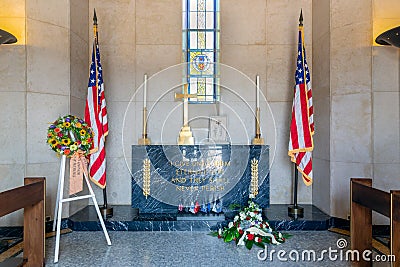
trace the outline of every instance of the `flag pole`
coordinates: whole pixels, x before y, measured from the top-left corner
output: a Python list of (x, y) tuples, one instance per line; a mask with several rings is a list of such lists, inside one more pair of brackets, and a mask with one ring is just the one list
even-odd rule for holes
[(296, 163), (293, 163), (294, 169), (294, 180), (293, 199), (293, 205), (289, 205), (288, 208), (288, 215), (296, 220), (299, 216), (300, 218), (304, 216), (304, 208), (298, 205), (298, 172), (297, 168)]
[[(288, 208), (288, 215), (296, 220), (299, 216), (300, 218), (304, 216), (304, 208), (298, 205), (298, 172), (297, 168), (296, 163), (293, 163), (294, 169), (294, 176), (293, 201), (293, 205), (289, 205)], [(299, 21), (299, 27), (303, 27), (303, 20), (302, 9), (300, 14)]]
[[(100, 211), (104, 219), (105, 218), (109, 218), (113, 216), (113, 209), (112, 207), (108, 205), (107, 198), (107, 194), (106, 187), (104, 187), (102, 191), (103, 191), (103, 206), (100, 207)], [(97, 18), (95, 8), (94, 10), (93, 23), (93, 27), (95, 42), (96, 47), (98, 44), (98, 35), (97, 26), (98, 26), (97, 22)]]

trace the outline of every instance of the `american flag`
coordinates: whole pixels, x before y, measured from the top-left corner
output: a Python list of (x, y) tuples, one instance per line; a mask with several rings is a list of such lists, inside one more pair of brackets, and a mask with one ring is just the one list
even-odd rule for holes
[(89, 170), (89, 174), (92, 181), (103, 189), (106, 185), (106, 161), (105, 138), (108, 134), (108, 128), (107, 115), (106, 102), (104, 94), (104, 87), (102, 73), (102, 67), (100, 61), (100, 53), (96, 37), (93, 44), (92, 58), (90, 67), (90, 71), (88, 87), (88, 92), (85, 110), (85, 121), (92, 127), (94, 134), (94, 140), (92, 150), (90, 155)]
[(292, 162), (296, 163), (298, 169), (302, 174), (304, 183), (308, 186), (312, 184), (313, 175), (312, 168), (312, 161), (313, 139), (314, 129), (313, 110), (311, 82), (309, 69), (307, 63), (304, 42), (303, 26), (299, 25), (299, 38), (298, 47), (297, 66), (295, 76), (295, 81), (294, 96), (292, 108), (292, 116), (290, 128), (290, 132), (289, 149), (288, 154), (291, 158)]

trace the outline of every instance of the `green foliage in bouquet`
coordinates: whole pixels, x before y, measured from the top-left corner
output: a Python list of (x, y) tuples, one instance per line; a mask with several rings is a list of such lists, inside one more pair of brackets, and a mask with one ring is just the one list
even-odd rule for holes
[(257, 204), (251, 199), (250, 199), (247, 206), (242, 209), (239, 214), (235, 216), (233, 221), (229, 222), (228, 226), (218, 230), (217, 232), (212, 232), (211, 235), (222, 239), (226, 242), (234, 241), (238, 245), (243, 245), (250, 250), (255, 245), (264, 249), (265, 244), (279, 244), (284, 243), (286, 239), (292, 235), (287, 234), (283, 234), (273, 229), (272, 228), (268, 221), (262, 219), (262, 211), (258, 204)]

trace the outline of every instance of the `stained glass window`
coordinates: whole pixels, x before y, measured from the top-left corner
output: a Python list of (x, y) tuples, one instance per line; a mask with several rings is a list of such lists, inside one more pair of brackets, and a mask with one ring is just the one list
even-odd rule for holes
[(219, 79), (219, 72), (218, 68), (219, 56), (220, 45), (219, 41), (220, 33), (219, 6), (219, 0), (183, 0), (183, 51), (184, 59), (187, 63), (185, 79), (189, 86), (189, 94), (197, 94), (197, 98), (190, 98), (189, 103), (213, 103), (220, 100)]

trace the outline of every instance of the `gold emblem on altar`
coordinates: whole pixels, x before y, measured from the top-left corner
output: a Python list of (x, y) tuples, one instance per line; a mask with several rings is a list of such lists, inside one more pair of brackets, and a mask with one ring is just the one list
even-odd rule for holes
[(151, 179), (150, 170), (150, 160), (147, 158), (143, 160), (143, 170), (142, 168), (143, 174), (143, 195), (147, 198), (150, 194), (150, 177)]
[(250, 188), (250, 192), (255, 198), (258, 194), (258, 160), (254, 158), (251, 161), (251, 179)]

